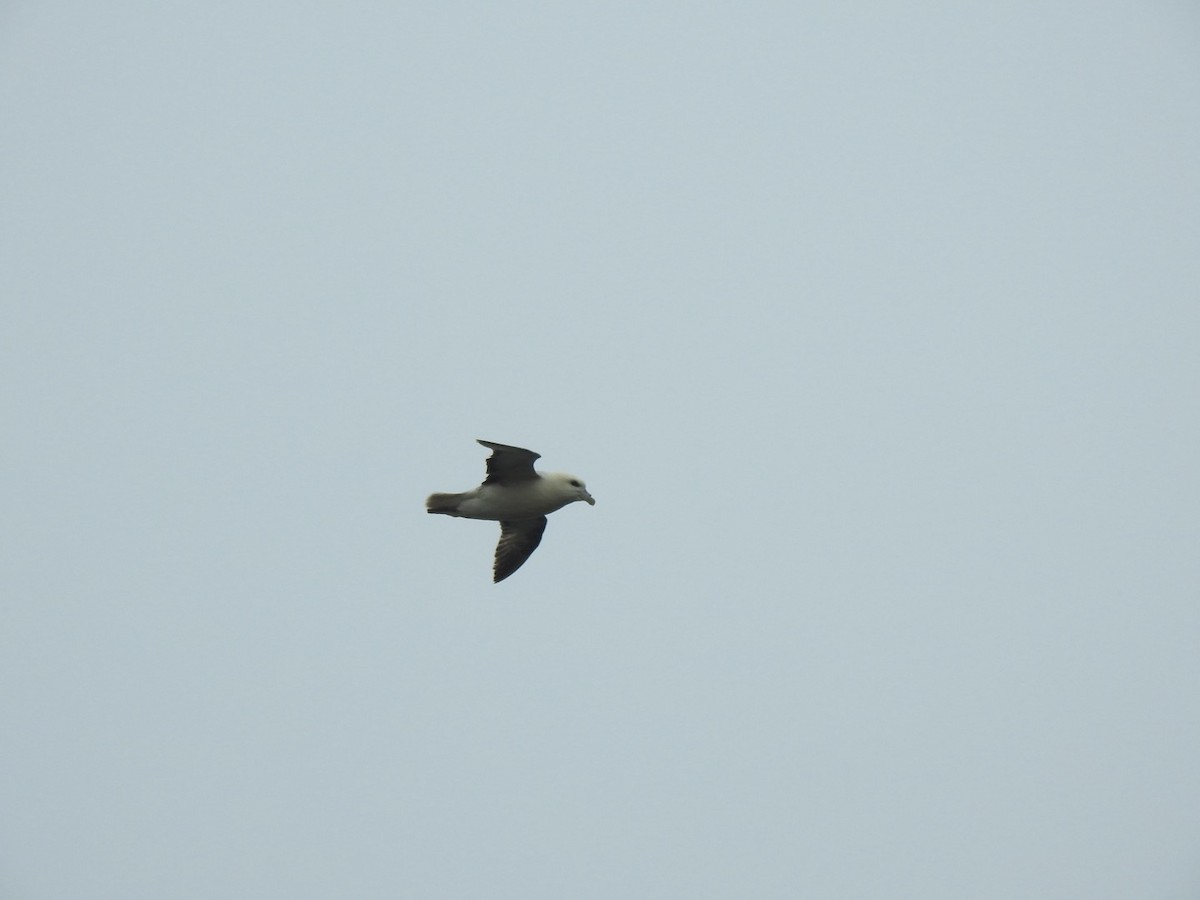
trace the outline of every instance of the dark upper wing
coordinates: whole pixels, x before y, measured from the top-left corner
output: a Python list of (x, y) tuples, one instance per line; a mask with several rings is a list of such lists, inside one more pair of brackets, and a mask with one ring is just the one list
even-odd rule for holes
[(538, 477), (532, 465), (541, 455), (530, 450), (486, 441), (477, 440), (482, 445), (494, 451), (487, 461), (487, 477), (483, 483), (509, 483), (532, 480)]
[(539, 544), (547, 524), (547, 518), (543, 516), (535, 518), (501, 522), (501, 536), (496, 549), (494, 565), (494, 583), (498, 583), (512, 574), (523, 565)]

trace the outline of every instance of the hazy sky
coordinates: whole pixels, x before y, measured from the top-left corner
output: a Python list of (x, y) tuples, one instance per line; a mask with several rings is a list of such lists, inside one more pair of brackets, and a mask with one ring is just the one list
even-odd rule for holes
[[(7, 900), (818, 898), (1195, 900), (1200, 883), (1200, 15), (1190, 3), (534, 3), (26, 2), (0, 10), (0, 456), (0, 894)], [(586, 480), (598, 503), (557, 512), (531, 562), (499, 586), (489, 580), (496, 525), (425, 515), (424, 495), (477, 485), (486, 453), (475, 437), (528, 447)]]

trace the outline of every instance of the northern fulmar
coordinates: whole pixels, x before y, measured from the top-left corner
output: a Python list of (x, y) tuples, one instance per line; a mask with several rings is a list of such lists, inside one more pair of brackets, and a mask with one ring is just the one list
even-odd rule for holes
[(497, 584), (519, 569), (539, 545), (547, 523), (546, 515), (576, 501), (595, 502), (580, 478), (564, 473), (538, 473), (532, 466), (541, 455), (526, 449), (481, 440), (477, 442), (493, 451), (487, 462), (487, 477), (480, 486), (462, 493), (434, 493), (426, 499), (427, 512), (467, 518), (500, 521), (501, 535), (495, 552), (493, 580)]

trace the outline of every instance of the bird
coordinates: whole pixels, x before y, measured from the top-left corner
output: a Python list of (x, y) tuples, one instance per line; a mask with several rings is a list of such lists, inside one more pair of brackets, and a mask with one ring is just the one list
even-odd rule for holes
[(498, 583), (509, 577), (523, 565), (540, 543), (547, 524), (547, 515), (577, 500), (596, 505), (582, 480), (571, 474), (536, 472), (533, 466), (540, 454), (523, 448), (477, 439), (478, 443), (493, 452), (486, 462), (487, 477), (479, 487), (460, 493), (433, 493), (426, 500), (426, 513), (501, 522), (501, 535), (494, 554), (493, 583)]

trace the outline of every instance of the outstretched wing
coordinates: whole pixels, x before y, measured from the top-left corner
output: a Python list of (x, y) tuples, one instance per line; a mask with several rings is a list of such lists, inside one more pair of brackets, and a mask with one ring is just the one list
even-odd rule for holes
[(547, 524), (547, 517), (542, 516), (535, 518), (501, 522), (501, 536), (496, 549), (494, 565), (494, 583), (498, 583), (512, 574), (523, 565), (539, 544)]
[(530, 450), (486, 441), (478, 440), (480, 444), (492, 450), (492, 454), (487, 461), (487, 477), (483, 483), (511, 483), (536, 479), (538, 477), (532, 465), (541, 455)]

